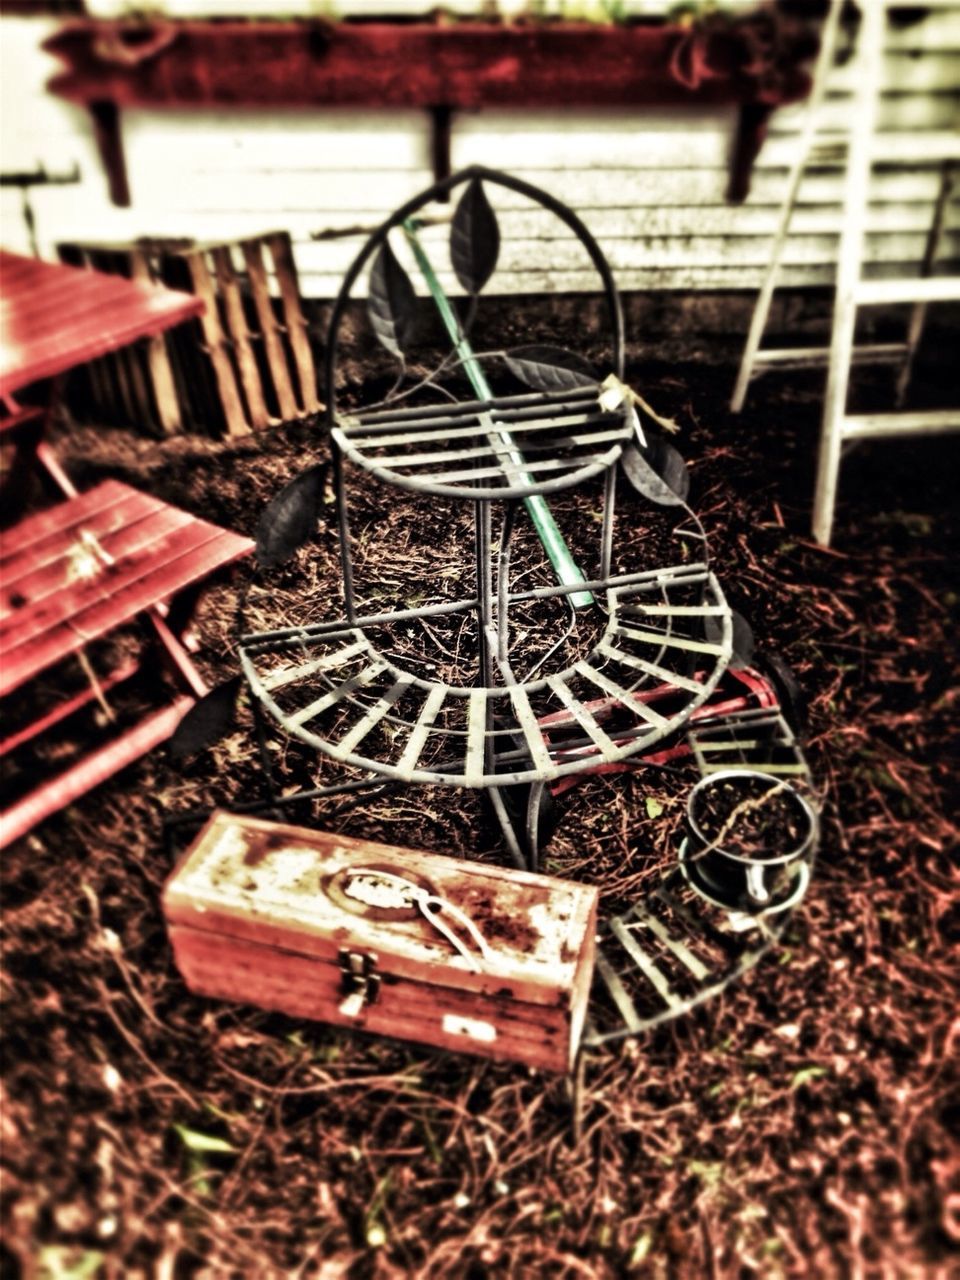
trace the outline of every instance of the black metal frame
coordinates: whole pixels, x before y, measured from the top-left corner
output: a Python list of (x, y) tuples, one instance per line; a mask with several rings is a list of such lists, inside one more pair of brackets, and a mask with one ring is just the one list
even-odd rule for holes
[[(679, 729), (691, 712), (708, 698), (732, 653), (731, 615), (707, 561), (617, 576), (612, 571), (618, 457), (637, 432), (629, 400), (612, 411), (600, 407), (598, 381), (569, 391), (492, 397), (437, 409), (423, 406), (344, 417), (337, 410), (337, 340), (355, 281), (390, 233), (429, 203), (460, 185), (479, 181), (500, 184), (546, 207), (577, 234), (600, 275), (613, 335), (612, 372), (619, 379), (624, 355), (622, 308), (612, 274), (597, 243), (572, 211), (528, 183), (476, 167), (436, 184), (397, 211), (368, 240), (349, 269), (333, 310), (325, 364), (327, 409), (337, 504), (345, 618), (332, 622), (243, 635), (239, 654), (245, 675), (262, 708), (288, 732), (340, 762), (400, 781), (471, 787), (488, 791), (513, 860), (520, 866), (537, 861), (535, 812), (544, 783), (588, 767), (576, 754), (552, 761), (537, 722), (544, 715), (571, 709), (583, 729), (584, 740), (610, 761), (626, 759)], [(347, 459), (384, 483), (461, 498), (474, 506), (476, 593), (460, 601), (360, 616), (355, 592), (346, 472)], [(599, 543), (599, 577), (518, 592), (509, 589), (510, 550), (520, 500), (573, 487), (601, 473), (605, 476)], [(602, 598), (607, 630), (589, 658), (533, 678), (517, 678), (509, 658), (509, 608), (518, 601), (562, 597), (571, 602), (586, 595)], [(457, 686), (428, 680), (379, 653), (369, 634), (377, 627), (446, 613), (477, 614), (478, 683)], [(602, 449), (557, 475), (549, 458), (543, 479), (530, 477), (522, 447), (534, 428), (558, 451), (566, 439), (562, 422), (570, 416), (599, 425)], [(448, 450), (427, 451), (430, 458), (452, 463), (441, 476), (399, 476), (374, 449), (380, 438), (396, 449), (412, 435), (416, 451), (424, 435), (449, 444), (448, 430), (466, 419), (474, 420)], [(633, 716), (635, 725), (611, 740), (583, 704), (599, 693), (616, 697)], [(667, 718), (648, 708), (635, 692), (650, 680), (674, 682), (686, 698), (683, 708)], [(524, 826), (525, 856), (498, 789), (518, 784), (533, 788)], [(401, 755), (358, 750), (384, 724), (406, 736)], [(460, 441), (505, 434), (505, 458), (496, 442), (464, 460)], [(419, 763), (427, 742), (441, 737), (454, 759)], [(505, 504), (499, 551), (493, 554), (491, 507), (495, 500)], [(721, 638), (708, 641), (701, 630), (704, 617), (716, 617)], [(344, 732), (338, 716), (345, 707), (360, 714)], [(713, 664), (700, 680), (691, 679), (693, 663)], [(325, 716), (338, 722), (314, 732), (310, 724)], [(292, 685), (298, 689), (296, 706), (288, 700)], [(692, 534), (706, 550), (702, 528)], [(302, 704), (301, 687), (314, 694)]]
[[(623, 312), (610, 269), (596, 241), (571, 210), (526, 182), (477, 166), (435, 184), (398, 210), (368, 239), (348, 271), (332, 312), (325, 364), (326, 403), (340, 539), (344, 616), (332, 621), (279, 627), (241, 635), (239, 660), (251, 689), (270, 803), (272, 809), (383, 785), (436, 784), (480, 789), (488, 795), (515, 866), (537, 868), (541, 808), (550, 782), (643, 757), (653, 745), (684, 734), (702, 777), (717, 767), (711, 753), (723, 741), (723, 761), (774, 774), (784, 772), (810, 791), (810, 773), (788, 724), (770, 704), (718, 717), (705, 716), (706, 705), (733, 656), (733, 618), (710, 566), (704, 530), (685, 502), (677, 501), (689, 524), (674, 531), (694, 540), (694, 562), (615, 576), (612, 570), (618, 457), (625, 444), (639, 440), (629, 402), (602, 412), (589, 407), (600, 383), (573, 393), (491, 396), (438, 408), (407, 405), (345, 415), (337, 409), (338, 339), (355, 283), (391, 233), (431, 202), (470, 182), (494, 183), (525, 196), (557, 215), (579, 238), (599, 272), (611, 324), (613, 378), (623, 377)], [(586, 1047), (633, 1036), (708, 999), (757, 962), (782, 933), (797, 902), (745, 918), (706, 896), (687, 860), (661, 875), (643, 902), (605, 922), (597, 968), (597, 1014), (584, 1033)], [(472, 503), (476, 592), (459, 600), (361, 615), (355, 590), (347, 465), (364, 469), (381, 484)], [(517, 591), (510, 588), (510, 553), (521, 501), (582, 483), (604, 475), (597, 578)], [(454, 685), (425, 679), (379, 651), (372, 636), (378, 627), (450, 615), (477, 615), (477, 683)], [(587, 659), (545, 670), (564, 638), (519, 680), (510, 661), (509, 609), (519, 602), (561, 598), (568, 603), (572, 626), (584, 596), (605, 616), (605, 630)], [(273, 778), (265, 734), (271, 721), (339, 763), (366, 771), (367, 778), (281, 797)], [(527, 453), (513, 449), (527, 422), (539, 423), (592, 415), (602, 451), (523, 479)], [(682, 704), (667, 716), (648, 706), (643, 693), (668, 684)], [(557, 746), (539, 723), (560, 711), (577, 727)], [(628, 721), (609, 733), (588, 704), (601, 697)], [(485, 443), (506, 421), (508, 443), (491, 464)], [(504, 509), (498, 548), (494, 546), (491, 511), (495, 502)], [(503, 789), (519, 789), (526, 800), (511, 813)], [(399, 462), (376, 443), (388, 440), (388, 449), (413, 445)], [(387, 725), (388, 749), (369, 747)]]

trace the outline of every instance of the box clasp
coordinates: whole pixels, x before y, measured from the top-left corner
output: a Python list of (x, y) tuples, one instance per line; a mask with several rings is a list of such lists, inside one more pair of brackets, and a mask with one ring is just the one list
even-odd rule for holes
[(354, 1018), (358, 1017), (366, 1005), (375, 1003), (379, 995), (380, 977), (376, 973), (376, 956), (352, 951), (342, 947), (339, 952), (339, 960), (341, 972), (341, 989), (345, 996), (339, 1007), (339, 1013), (346, 1017)]

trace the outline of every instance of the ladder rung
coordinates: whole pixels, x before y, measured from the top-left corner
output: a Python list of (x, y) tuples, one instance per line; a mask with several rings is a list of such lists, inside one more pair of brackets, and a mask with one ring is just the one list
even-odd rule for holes
[(929, 277), (925, 278), (870, 280), (859, 280), (855, 292), (855, 301), (860, 305), (876, 305), (911, 302), (922, 302), (926, 303), (960, 301), (960, 277)]
[(616, 759), (618, 752), (618, 747), (601, 728), (589, 710), (575, 697), (570, 689), (555, 674), (547, 677), (548, 685), (579, 725), (587, 734), (599, 749), (605, 760), (612, 761)]
[(616, 626), (611, 630), (614, 635), (642, 641), (650, 645), (673, 648), (693, 652), (717, 655), (721, 657), (728, 656), (729, 649), (725, 649), (723, 645), (708, 641), (700, 641), (652, 630), (641, 630), (637, 628), (624, 626)]
[(486, 691), (481, 688), (471, 690), (468, 707), (468, 725), (465, 764), (465, 782), (468, 787), (479, 787), (484, 773), (487, 723), (487, 712)]
[(603, 640), (598, 646), (598, 652), (618, 663), (643, 672), (661, 682), (700, 695), (704, 687), (702, 683), (626, 652)]
[[(743, 764), (748, 764), (751, 772), (774, 776), (804, 776), (807, 772), (806, 766), (799, 763), (763, 763), (745, 760)], [(709, 763), (697, 761), (702, 774), (710, 774), (727, 771), (731, 768), (730, 762)]]
[(895, 162), (910, 164), (943, 162), (960, 160), (960, 132), (952, 130), (946, 131), (928, 131), (918, 130), (875, 134), (871, 147), (871, 157), (874, 163)]
[[(926, 0), (922, 7), (925, 9), (934, 9), (955, 10), (960, 8), (960, 0)], [(882, 4), (885, 9), (894, 9), (903, 7), (903, 0), (882, 0)]]
[(366, 713), (337, 744), (340, 753), (345, 754), (352, 752), (359, 744), (380, 722), (413, 683), (409, 677), (404, 677), (396, 681), (393, 685)]
[(327, 654), (298, 665), (277, 668), (262, 679), (263, 688), (268, 692), (272, 692), (298, 680), (307, 679), (314, 675), (348, 663), (368, 648), (366, 641), (359, 641), (333, 653)]
[[(829, 358), (830, 347), (773, 348), (758, 351), (755, 358), (755, 363), (787, 364), (794, 363), (823, 363)], [(855, 361), (862, 361), (900, 358), (908, 352), (907, 343), (888, 343), (886, 344), (866, 344), (853, 348), (853, 357)]]
[(388, 665), (381, 659), (376, 659), (356, 675), (344, 681), (339, 685), (319, 698), (284, 719), (283, 723), (288, 726), (300, 727), (336, 705), (347, 700), (351, 694), (375, 680)]
[(525, 690), (520, 684), (510, 687), (511, 701), (528, 749), (532, 763), (539, 770), (546, 772), (550, 770), (552, 762), (541, 731)]
[(848, 415), (842, 419), (841, 439), (846, 440), (888, 437), (910, 434), (936, 435), (960, 430), (960, 409)]
[(414, 769), (428, 737), (439, 710), (445, 699), (447, 690), (443, 685), (435, 685), (431, 687), (408, 739), (402, 756), (398, 763), (398, 768), (401, 772)]
[[(940, 131), (904, 131), (876, 133), (870, 141), (870, 159), (873, 164), (901, 164), (908, 165), (933, 164), (960, 160), (960, 133), (950, 130)], [(806, 161), (807, 167), (819, 164), (841, 164), (850, 138), (846, 133), (823, 133), (815, 140)]]
[(585, 661), (574, 663), (574, 669), (591, 682), (618, 701), (637, 716), (656, 728), (663, 728), (670, 722), (653, 708), (634, 698), (632, 692), (593, 668)]

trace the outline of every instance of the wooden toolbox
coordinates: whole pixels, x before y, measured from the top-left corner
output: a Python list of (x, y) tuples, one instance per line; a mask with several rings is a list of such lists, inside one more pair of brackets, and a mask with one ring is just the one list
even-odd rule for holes
[(565, 881), (219, 812), (212, 817), (164, 887), (163, 906), (178, 967), (190, 989), (199, 994), (244, 1001), (292, 1015), (561, 1072), (572, 1067), (584, 1021), (594, 961), (597, 889)]

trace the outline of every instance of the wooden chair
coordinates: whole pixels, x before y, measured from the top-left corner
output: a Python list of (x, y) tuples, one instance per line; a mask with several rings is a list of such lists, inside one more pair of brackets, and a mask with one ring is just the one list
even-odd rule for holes
[[(19, 798), (0, 815), (0, 848), (5, 846), (166, 739), (192, 702), (207, 690), (182, 641), (202, 581), (215, 571), (250, 552), (252, 542), (111, 479), (82, 494), (76, 491), (43, 438), (43, 430), (56, 405), (58, 381), (69, 368), (139, 338), (153, 336), (202, 308), (199, 299), (112, 277), (0, 254), (0, 285), (3, 295), (0, 389), (6, 413), (2, 438), (14, 438), (17, 450), (11, 474), (15, 478), (34, 459), (40, 462), (65, 496), (57, 505), (27, 517), (3, 533), (0, 571), (0, 696), (9, 708), (16, 694), (17, 716), (5, 720), (0, 757), (6, 756), (155, 665), (153, 647), (98, 676), (88, 667), (86, 648), (136, 621), (145, 622), (183, 693), (66, 769)], [(87, 665), (88, 686), (44, 710), (30, 706), (38, 677), (76, 656)], [(19, 406), (13, 395), (43, 378), (53, 378), (43, 408)]]

